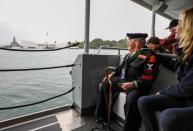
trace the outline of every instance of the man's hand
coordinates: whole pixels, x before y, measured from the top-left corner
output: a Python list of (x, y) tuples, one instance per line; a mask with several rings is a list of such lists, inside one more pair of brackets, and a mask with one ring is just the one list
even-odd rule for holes
[(122, 83), (121, 88), (125, 90), (131, 89), (135, 87), (133, 83), (134, 82), (124, 82), (126, 83)]
[(114, 75), (114, 73), (112, 73), (107, 76), (111, 79)]
[[(112, 73), (108, 75), (109, 79), (111, 79), (114, 75), (115, 73), (113, 71)], [(104, 77), (102, 81), (103, 82), (108, 78)]]
[(160, 95), (160, 93), (158, 92), (154, 95)]

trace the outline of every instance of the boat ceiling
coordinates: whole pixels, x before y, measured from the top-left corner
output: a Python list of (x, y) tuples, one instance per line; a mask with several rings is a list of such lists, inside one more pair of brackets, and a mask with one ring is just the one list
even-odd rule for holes
[(181, 10), (193, 6), (193, 0), (130, 0), (148, 9), (152, 10), (152, 5), (153, 7), (154, 3), (158, 3), (157, 2), (159, 3), (157, 7), (157, 13), (162, 16), (169, 19), (174, 19), (178, 18), (178, 16)]

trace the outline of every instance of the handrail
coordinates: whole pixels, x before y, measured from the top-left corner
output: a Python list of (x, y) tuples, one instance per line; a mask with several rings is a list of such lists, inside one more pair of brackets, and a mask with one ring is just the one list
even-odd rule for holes
[(164, 53), (158, 53), (158, 55), (169, 57), (173, 58), (177, 58), (177, 55), (176, 54)]
[(129, 50), (126, 48), (124, 48), (112, 47), (100, 46), (99, 50), (97, 54), (99, 54), (102, 49), (107, 49), (114, 50), (118, 50), (118, 55), (120, 55), (120, 50)]
[[(100, 46), (99, 50), (97, 54), (99, 54), (102, 49), (107, 49), (114, 50), (118, 50), (118, 55), (120, 55), (120, 50), (129, 50), (126, 48), (122, 48), (112, 47)], [(176, 54), (164, 53), (158, 53), (158, 55), (166, 56), (174, 58), (178, 57), (177, 56)]]
[(42, 103), (56, 98), (59, 97), (63, 96), (71, 92), (76, 88), (74, 87), (71, 88), (71, 89), (66, 92), (52, 97), (48, 98), (47, 99), (32, 103), (28, 104), (21, 105), (9, 107), (0, 107), (0, 110), (5, 110), (19, 108), (23, 107), (30, 106)]
[(58, 68), (71, 67), (75, 66), (75, 64), (72, 64), (68, 65), (59, 66), (47, 67), (37, 68), (33, 68), (19, 69), (0, 69), (0, 72), (7, 72), (20, 71), (28, 71), (37, 70), (41, 70), (54, 69)]
[[(32, 103), (28, 104), (21, 105), (17, 106), (7, 107), (0, 107), (0, 110), (5, 110), (19, 108), (23, 107), (30, 106), (42, 103), (53, 99), (67, 94), (71, 92), (76, 88), (74, 87), (73, 86), (70, 90), (64, 93), (60, 94), (59, 95), (48, 98), (47, 99)], [(37, 70), (41, 70), (50, 69), (59, 68), (70, 67), (75, 66), (75, 64), (71, 64), (71, 65), (58, 66), (52, 67), (37, 68), (25, 69), (1, 69), (0, 72), (4, 72), (17, 71), (26, 71)]]
[[(74, 87), (73, 87), (68, 91), (66, 92), (52, 97), (48, 98), (47, 99), (32, 103), (28, 104), (21, 105), (9, 107), (0, 107), (0, 110), (5, 110), (19, 108), (23, 107), (30, 106), (42, 103), (53, 99), (67, 94), (71, 92), (76, 88)], [(17, 71), (26, 71), (37, 70), (41, 70), (50, 69), (59, 68), (70, 67), (75, 66), (75, 64), (71, 64), (71, 65), (58, 66), (52, 67), (37, 68), (23, 69), (1, 69), (0, 72), (4, 72)]]

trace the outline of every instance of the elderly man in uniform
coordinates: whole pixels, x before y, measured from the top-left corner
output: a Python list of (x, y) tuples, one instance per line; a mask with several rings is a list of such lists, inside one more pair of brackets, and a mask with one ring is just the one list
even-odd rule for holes
[[(145, 44), (146, 40), (147, 34), (138, 33), (132, 34), (128, 33), (127, 36), (129, 38), (128, 43), (128, 49), (129, 53), (125, 56), (123, 61), (121, 65), (117, 68), (116, 67), (116, 71), (109, 74), (109, 78), (111, 79), (112, 85), (112, 101), (113, 103), (116, 97), (120, 92), (124, 92), (127, 94), (126, 101), (125, 106), (124, 104), (124, 109), (126, 117), (123, 129), (124, 131), (128, 130), (133, 131), (138, 131), (141, 124), (141, 118), (138, 109), (137, 105), (137, 101), (140, 96), (148, 95), (151, 89), (152, 85), (152, 84), (155, 80), (158, 74), (159, 70), (159, 66), (156, 53), (150, 49), (146, 48), (143, 48)], [(102, 85), (100, 90), (98, 102), (97, 104), (95, 113), (97, 117), (97, 122), (107, 121), (107, 117), (108, 111), (107, 107), (108, 101), (109, 86), (109, 82), (105, 79), (103, 79)]]

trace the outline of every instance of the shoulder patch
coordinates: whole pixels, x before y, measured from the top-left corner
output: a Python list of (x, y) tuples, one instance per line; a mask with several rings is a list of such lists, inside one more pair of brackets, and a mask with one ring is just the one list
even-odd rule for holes
[(155, 63), (156, 61), (156, 57), (154, 55), (150, 55), (152, 56), (149, 56), (148, 62), (150, 62)]
[(145, 55), (140, 54), (139, 53), (138, 58), (145, 59), (148, 57)]

